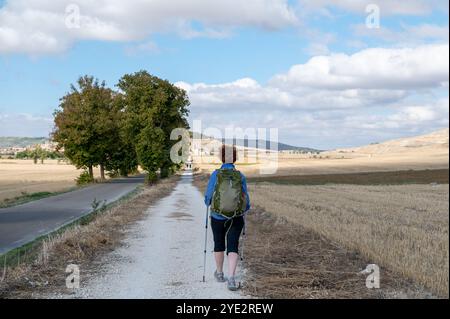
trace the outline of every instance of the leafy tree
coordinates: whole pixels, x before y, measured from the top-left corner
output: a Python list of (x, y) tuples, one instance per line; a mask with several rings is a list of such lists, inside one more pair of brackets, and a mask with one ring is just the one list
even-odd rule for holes
[(77, 88), (72, 84), (70, 92), (65, 95), (61, 100), (59, 107), (54, 114), (55, 127), (52, 134), (53, 140), (57, 142), (59, 147), (64, 149), (64, 154), (78, 168), (88, 168), (89, 175), (93, 179), (93, 166), (100, 165), (102, 178), (104, 180), (104, 170), (111, 145), (116, 142), (113, 134), (116, 129), (114, 122), (113, 92), (102, 83), (90, 76), (84, 76), (79, 78)]
[(133, 74), (124, 75), (119, 81), (118, 86), (121, 91), (122, 96), (121, 101), (124, 114), (123, 128), (126, 139), (130, 141), (134, 146), (139, 163), (149, 174), (147, 180), (152, 183), (156, 178), (156, 173), (158, 169), (161, 171), (162, 178), (173, 164), (170, 160), (170, 149), (174, 142), (170, 141), (170, 133), (174, 127), (189, 127), (186, 118), (188, 114), (188, 108), (189, 102), (186, 92), (167, 81), (151, 75), (145, 71), (140, 71)]
[(36, 150), (27, 150), (16, 153), (15, 158), (18, 159), (33, 159), (36, 157), (36, 163), (39, 158), (48, 159), (46, 158), (55, 159), (61, 159), (65, 157), (60, 152), (52, 151), (48, 151), (41, 149), (41, 153), (40, 156), (35, 155), (39, 155), (34, 151)]
[(179, 127), (188, 128), (187, 118), (189, 101), (186, 92), (167, 81), (151, 75), (144, 70), (136, 73), (124, 75), (117, 84), (121, 92), (114, 92), (96, 79), (89, 76), (80, 77), (76, 86), (72, 85), (70, 91), (62, 98), (58, 109), (54, 112), (55, 122), (55, 127), (52, 134), (53, 140), (57, 142), (59, 149), (64, 149), (65, 156), (77, 167), (87, 169), (89, 180), (93, 180), (93, 167), (99, 165), (103, 179), (106, 169), (110, 176), (126, 175), (137, 170), (138, 164), (148, 171), (147, 181), (151, 182), (156, 181), (158, 169), (162, 178), (167, 176), (177, 168), (170, 160), (170, 149), (176, 141), (170, 141), (170, 134), (173, 129)]
[(123, 129), (125, 116), (123, 109), (122, 97), (120, 94), (116, 94), (114, 98), (114, 105), (115, 110), (113, 114), (115, 115), (114, 122), (117, 130), (113, 131), (115, 143), (111, 147), (108, 153), (108, 160), (105, 168), (109, 171), (111, 176), (127, 176), (131, 173), (136, 172), (138, 167), (138, 160), (135, 148), (133, 142), (128, 139), (128, 136)]
[(38, 160), (40, 156), (40, 150), (39, 152), (38, 148), (35, 148), (31, 153), (32, 159), (33, 157), (34, 164), (37, 164)]
[(165, 139), (164, 142), (163, 159), (160, 166), (161, 177), (166, 177), (174, 171), (176, 166), (170, 159), (170, 149), (177, 141), (170, 140), (170, 134), (176, 127), (188, 128), (189, 126), (186, 119), (188, 112), (189, 101), (186, 92), (166, 81), (161, 80), (160, 85), (157, 91), (156, 99), (159, 103), (156, 104), (157, 109), (156, 116), (156, 122), (164, 131), (164, 135)]

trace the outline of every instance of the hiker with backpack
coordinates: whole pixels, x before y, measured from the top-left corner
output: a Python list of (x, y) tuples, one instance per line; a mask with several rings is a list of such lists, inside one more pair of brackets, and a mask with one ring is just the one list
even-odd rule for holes
[[(239, 238), (244, 228), (245, 224), (244, 215), (250, 208), (250, 203), (245, 176), (235, 168), (234, 164), (236, 160), (237, 151), (235, 146), (222, 145), (221, 154), (222, 166), (211, 174), (205, 194), (205, 203), (207, 207), (210, 206), (210, 219), (214, 242), (214, 253), (216, 265), (214, 276), (218, 282), (227, 282), (228, 289), (234, 291), (238, 289), (235, 278), (235, 274), (239, 256)], [(225, 249), (227, 253), (228, 265), (228, 277), (226, 281), (224, 274), (223, 268)], [(207, 229), (208, 217), (207, 215), (206, 227)], [(205, 235), (205, 246), (206, 244), (206, 233)]]

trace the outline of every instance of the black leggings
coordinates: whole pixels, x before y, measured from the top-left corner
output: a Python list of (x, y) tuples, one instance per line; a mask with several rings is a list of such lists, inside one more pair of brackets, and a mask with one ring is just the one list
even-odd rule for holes
[(243, 216), (239, 216), (228, 220), (219, 220), (211, 217), (211, 226), (213, 234), (214, 242), (214, 252), (221, 252), (225, 251), (225, 242), (226, 240), (227, 255), (231, 252), (238, 253), (239, 238), (241, 233), (244, 226), (244, 220)]

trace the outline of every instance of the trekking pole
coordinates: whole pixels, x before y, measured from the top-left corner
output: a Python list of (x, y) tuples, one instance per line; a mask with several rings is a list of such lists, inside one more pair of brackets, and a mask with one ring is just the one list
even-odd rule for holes
[(206, 211), (205, 229), (205, 235), (204, 252), (204, 256), (203, 273), (203, 282), (205, 282), (206, 264), (207, 243), (207, 236), (208, 224), (209, 210), (209, 206), (207, 206)]
[(241, 255), (240, 257), (241, 261), (243, 261), (244, 251), (244, 246), (246, 234), (246, 227), (245, 216), (244, 219), (244, 224), (242, 234), (241, 238), (242, 237), (241, 251)]

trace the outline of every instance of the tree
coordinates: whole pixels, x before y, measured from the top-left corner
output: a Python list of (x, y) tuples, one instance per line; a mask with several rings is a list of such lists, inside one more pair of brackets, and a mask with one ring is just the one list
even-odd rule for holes
[(156, 173), (159, 168), (162, 178), (173, 164), (170, 159), (170, 148), (175, 142), (170, 140), (170, 133), (174, 127), (188, 127), (187, 119), (189, 101), (186, 92), (167, 81), (151, 75), (145, 71), (140, 71), (133, 74), (124, 75), (117, 85), (121, 91), (121, 101), (124, 114), (123, 128), (126, 139), (133, 144), (139, 163), (149, 173), (147, 181), (152, 182), (156, 179)]
[(37, 147), (31, 151), (31, 155), (33, 159), (35, 165), (36, 163), (37, 165), (38, 160), (40, 156), (40, 146), (38, 150), (38, 147)]
[(154, 104), (157, 109), (155, 119), (156, 124), (164, 131), (164, 145), (163, 156), (160, 168), (161, 177), (166, 177), (174, 171), (176, 165), (170, 160), (170, 148), (178, 141), (172, 141), (169, 136), (174, 128), (189, 128), (186, 118), (188, 114), (189, 101), (185, 91), (173, 85), (167, 81), (161, 80), (155, 98), (159, 102)]
[(127, 175), (131, 172), (136, 171), (139, 164), (148, 172), (148, 182), (156, 180), (158, 169), (162, 178), (168, 175), (176, 168), (170, 159), (170, 150), (176, 141), (170, 141), (171, 130), (177, 127), (188, 128), (187, 118), (189, 101), (186, 92), (167, 81), (151, 75), (144, 70), (133, 74), (123, 75), (118, 84), (119, 92), (115, 92), (108, 88), (102, 83), (90, 76), (80, 77), (76, 86), (72, 85), (70, 91), (61, 100), (59, 107), (54, 114), (55, 127), (52, 134), (53, 140), (58, 143), (58, 149), (64, 149), (65, 156), (78, 168), (87, 168), (91, 179), (93, 178), (93, 167), (99, 165), (103, 180), (106, 170), (112, 173), (109, 175)]
[(137, 171), (138, 165), (138, 160), (135, 148), (133, 142), (129, 140), (127, 135), (123, 128), (124, 124), (125, 114), (123, 110), (123, 102), (122, 100), (123, 96), (119, 94), (115, 94), (114, 99), (114, 112), (112, 113), (115, 116), (114, 121), (117, 130), (113, 131), (115, 143), (111, 147), (108, 153), (108, 160), (105, 168), (112, 173), (111, 175), (116, 175), (127, 176), (131, 173)]
[(109, 148), (116, 142), (113, 134), (116, 128), (114, 124), (114, 119), (113, 92), (102, 83), (90, 76), (84, 76), (79, 78), (77, 88), (72, 84), (70, 92), (65, 95), (61, 100), (59, 107), (54, 113), (55, 128), (52, 134), (53, 140), (57, 142), (59, 148), (64, 148), (65, 156), (71, 160), (77, 168), (88, 168), (90, 177), (93, 178), (93, 166), (100, 165), (102, 178), (104, 180), (104, 169), (107, 161)]

